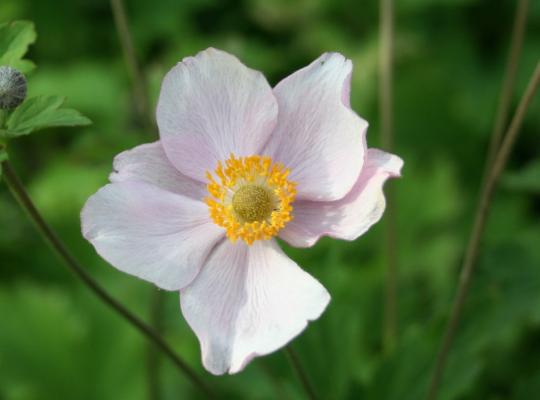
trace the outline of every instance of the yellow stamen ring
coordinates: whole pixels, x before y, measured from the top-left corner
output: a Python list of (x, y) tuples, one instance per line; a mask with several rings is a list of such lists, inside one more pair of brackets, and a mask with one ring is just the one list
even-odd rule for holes
[(233, 242), (242, 238), (249, 246), (256, 240), (267, 240), (276, 235), (292, 218), (293, 203), (296, 195), (296, 183), (287, 180), (290, 171), (279, 163), (274, 163), (270, 157), (262, 156), (253, 156), (236, 158), (232, 153), (230, 157), (223, 165), (220, 161), (214, 172), (216, 178), (208, 171), (206, 175), (209, 181), (207, 186), (210, 196), (204, 199), (209, 208), (210, 215), (215, 224), (226, 229), (226, 236)]

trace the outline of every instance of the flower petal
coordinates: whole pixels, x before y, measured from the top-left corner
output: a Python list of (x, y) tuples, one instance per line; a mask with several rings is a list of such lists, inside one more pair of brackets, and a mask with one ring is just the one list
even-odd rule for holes
[(114, 172), (109, 176), (110, 182), (137, 181), (141, 181), (158, 187), (168, 191), (186, 196), (197, 200), (201, 200), (208, 195), (206, 185), (198, 181), (192, 179), (180, 173), (171, 163), (168, 159), (163, 149), (161, 142), (157, 141), (152, 143), (144, 144), (123, 152), (115, 157), (113, 166)]
[(185, 318), (198, 337), (201, 345), (203, 363), (206, 369), (215, 374), (232, 373), (240, 372), (253, 357), (270, 353), (280, 348), (296, 336), (307, 326), (307, 322), (318, 318), (326, 307), (330, 299), (328, 292), (319, 282), (299, 267), (283, 253), (275, 241), (258, 241), (249, 246), (242, 242), (232, 244), (226, 240), (217, 246), (193, 283), (181, 291), (181, 308)]
[(205, 174), (207, 170), (214, 170), (218, 162), (228, 159), (231, 153), (240, 156), (258, 154), (266, 142), (276, 123), (277, 115), (277, 102), (268, 83), (262, 74), (246, 67), (235, 57), (225, 52), (214, 49), (207, 49), (196, 56), (186, 58), (169, 72), (164, 79), (161, 89), (157, 110), (157, 120), (165, 152), (173, 164), (183, 173), (194, 179), (206, 181)]
[(376, 149), (369, 149), (363, 169), (356, 183), (350, 192), (341, 200), (330, 202), (299, 201), (294, 203), (293, 219), (280, 233), (280, 237), (292, 245), (298, 247), (310, 247), (322, 236), (330, 236), (336, 238), (348, 240), (354, 240), (364, 233), (381, 218), (385, 208), (385, 199), (382, 191), (384, 182), (391, 177), (399, 177), (403, 162), (399, 157)]
[(290, 180), (297, 182), (298, 198), (313, 200), (338, 200), (349, 192), (357, 179), (362, 166), (365, 148), (364, 141), (367, 123), (349, 108), (350, 78), (353, 64), (338, 53), (326, 53), (309, 65), (286, 78), (275, 87), (274, 93), (278, 101), (279, 111), (278, 122), (267, 146), (263, 152), (271, 156), (291, 170)]
[(209, 218), (207, 206), (203, 203), (141, 182), (126, 181), (107, 185), (101, 189), (88, 200), (81, 214), (83, 236), (93, 244), (97, 252), (117, 269), (151, 282), (165, 290), (177, 290), (191, 283), (213, 246), (223, 235), (223, 230), (212, 223)]

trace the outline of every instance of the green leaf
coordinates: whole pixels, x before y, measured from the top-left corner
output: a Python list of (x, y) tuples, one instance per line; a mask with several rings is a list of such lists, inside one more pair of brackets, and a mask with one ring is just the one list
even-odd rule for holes
[[(141, 356), (142, 341), (138, 335), (113, 314), (104, 312), (102, 305), (97, 305), (94, 298), (80, 296), (60, 287), (26, 284), (0, 285), (0, 312), (4, 319), (0, 335), (0, 398), (13, 400), (62, 399), (113, 399), (124, 396), (130, 399), (141, 400), (145, 398), (143, 371), (136, 362)], [(79, 377), (85, 376), (89, 371), (94, 371), (91, 382), (83, 382)], [(104, 349), (114, 345), (122, 357)], [(73, 363), (73, 354), (77, 354), (80, 360)], [(84, 314), (76, 306), (84, 307)], [(7, 316), (6, 312), (11, 308), (12, 312)]]
[(23, 59), (30, 45), (35, 42), (37, 36), (35, 31), (34, 24), (28, 21), (15, 21), (13, 22), (0, 24), (0, 65), (7, 65), (17, 69), (24, 73), (31, 71), (36, 66), (31, 61)]
[[(493, 390), (492, 386), (479, 384), (485, 377), (486, 371), (500, 366), (494, 361), (519, 341), (526, 330), (539, 325), (540, 315), (540, 270), (538, 266), (538, 257), (534, 252), (532, 244), (537, 242), (538, 233), (535, 229), (532, 240), (527, 236), (514, 238), (511, 242), (502, 244), (492, 249), (485, 249), (476, 271), (462, 316), (447, 363), (437, 399), (444, 400), (471, 399), (495, 399), (492, 392), (472, 395), (473, 390)], [(371, 400), (413, 400), (425, 398), (444, 325), (433, 319), (429, 323), (410, 326), (401, 333), (401, 340), (395, 351), (381, 363), (364, 399)], [(503, 386), (502, 378), (496, 384)], [(517, 366), (512, 364), (511, 369), (516, 370)]]
[(29, 99), (16, 109), (9, 117), (6, 124), (7, 130), (6, 137), (16, 137), (28, 134), (34, 131), (51, 127), (72, 126), (88, 125), (92, 122), (76, 110), (67, 108), (61, 108), (66, 98), (59, 96), (37, 96)]
[(2, 175), (2, 162), (8, 159), (8, 155), (6, 150), (4, 146), (1, 143), (0, 146), (0, 178)]
[(515, 172), (508, 172), (503, 178), (502, 183), (507, 189), (526, 192), (536, 193), (540, 193), (540, 158), (531, 162), (520, 170)]

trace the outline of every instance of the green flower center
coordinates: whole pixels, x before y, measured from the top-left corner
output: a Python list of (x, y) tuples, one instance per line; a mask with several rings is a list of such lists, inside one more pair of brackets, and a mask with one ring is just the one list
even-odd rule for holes
[(270, 217), (274, 207), (274, 202), (272, 194), (265, 188), (257, 185), (250, 184), (243, 186), (237, 190), (232, 199), (232, 206), (235, 213), (242, 221), (250, 223), (257, 221), (261, 222)]

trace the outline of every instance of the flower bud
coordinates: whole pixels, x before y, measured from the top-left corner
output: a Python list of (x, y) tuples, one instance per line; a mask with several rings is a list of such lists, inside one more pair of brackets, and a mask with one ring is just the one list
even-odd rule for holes
[(0, 66), (0, 109), (11, 109), (16, 107), (24, 101), (27, 91), (27, 85), (25, 76), (20, 72), (12, 67), (4, 66)]

